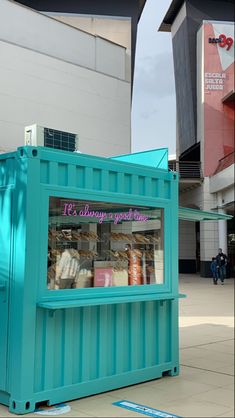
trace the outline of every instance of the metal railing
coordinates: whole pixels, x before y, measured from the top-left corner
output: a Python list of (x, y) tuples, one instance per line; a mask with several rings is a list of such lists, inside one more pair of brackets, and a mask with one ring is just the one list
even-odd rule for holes
[(168, 166), (170, 170), (178, 172), (181, 179), (202, 179), (203, 175), (202, 177), (201, 162), (199, 161), (168, 161)]
[(216, 174), (221, 171), (233, 164), (235, 163), (235, 153), (234, 151), (228, 154), (224, 157), (220, 159), (217, 167), (214, 174)]

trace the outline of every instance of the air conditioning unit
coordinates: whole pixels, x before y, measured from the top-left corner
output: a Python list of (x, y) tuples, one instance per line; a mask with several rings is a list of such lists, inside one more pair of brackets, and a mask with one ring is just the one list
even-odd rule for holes
[(61, 131), (49, 128), (43, 127), (35, 124), (30, 126), (25, 127), (25, 145), (36, 146), (42, 146), (64, 150), (74, 152), (78, 152), (78, 135), (70, 132)]

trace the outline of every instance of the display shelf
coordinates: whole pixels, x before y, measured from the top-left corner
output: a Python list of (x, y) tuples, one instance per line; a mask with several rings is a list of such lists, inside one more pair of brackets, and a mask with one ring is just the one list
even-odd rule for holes
[(93, 239), (92, 241), (92, 239), (88, 240), (63, 240), (59, 241), (55, 239), (54, 240), (50, 239), (48, 239), (49, 242), (58, 243), (56, 244), (65, 243), (98, 243), (103, 242), (98, 240)]
[(53, 300), (43, 301), (39, 301), (36, 305), (40, 308), (51, 310), (65, 309), (69, 309), (78, 307), (93, 306), (111, 304), (128, 303), (132, 302), (149, 301), (157, 300), (162, 301), (172, 300), (187, 297), (183, 294), (178, 294), (174, 295), (170, 294), (165, 294), (147, 293), (149, 294), (132, 295), (130, 300), (130, 295), (111, 297), (113, 298), (105, 297), (95, 298), (73, 299), (61, 300), (53, 298)]
[(67, 239), (57, 240), (55, 237), (54, 239), (48, 238), (48, 241), (51, 242), (59, 244), (62, 243), (106, 243), (110, 240), (111, 242), (118, 243), (123, 243), (131, 245), (150, 245), (155, 246), (159, 244), (158, 242), (142, 242), (130, 241), (123, 239), (118, 239), (120, 240), (114, 239), (110, 238), (105, 240), (100, 239), (96, 239), (92, 238), (88, 240), (72, 239), (71, 240)]
[(140, 244), (143, 245), (141, 244), (148, 245), (156, 245), (159, 243), (145, 242), (129, 242), (125, 240), (114, 240), (110, 239), (110, 241), (118, 243), (122, 242), (127, 244), (134, 245)]
[(150, 243), (146, 242), (133, 242), (133, 245), (154, 245), (154, 246), (158, 244), (154, 243), (148, 242)]

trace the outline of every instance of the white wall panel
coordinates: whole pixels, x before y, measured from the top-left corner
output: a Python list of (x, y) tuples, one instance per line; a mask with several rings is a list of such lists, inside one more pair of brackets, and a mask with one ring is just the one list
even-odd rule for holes
[(179, 259), (190, 260), (194, 260), (196, 257), (196, 241), (195, 224), (194, 222), (184, 221), (180, 221), (179, 224)]
[(210, 177), (210, 192), (213, 193), (218, 192), (229, 187), (234, 186), (234, 175), (235, 165), (231, 163), (231, 165), (218, 173)]
[(123, 46), (127, 48), (127, 49), (131, 49), (131, 18), (123, 17), (111, 17), (107, 16), (103, 17), (99, 16), (91, 16), (77, 15), (72, 13), (68, 13), (62, 14), (58, 12), (49, 12), (44, 14), (51, 16), (56, 19), (90, 33), (101, 37)]
[(38, 51), (91, 68), (95, 68), (95, 37), (43, 15), (30, 9), (6, 0), (1, 0), (0, 5), (0, 39)]
[(107, 73), (116, 77), (123, 79), (125, 79), (125, 62), (126, 52), (125, 48), (121, 48), (121, 47), (105, 40), (101, 38), (97, 37), (96, 40), (96, 70), (102, 72)]
[(105, 156), (126, 153), (130, 153), (130, 100), (131, 88), (130, 83), (75, 65), (24, 48), (0, 41), (0, 127), (0, 148), (9, 150), (23, 145), (24, 137), (24, 126), (36, 123), (40, 125), (67, 131), (68, 130), (79, 134), (80, 149), (82, 152)]
[(105, 40), (63, 23), (57, 20), (18, 4), (7, 0), (0, 0), (0, 40), (24, 47), (75, 64), (123, 79), (126, 77), (126, 49), (109, 41)]
[[(219, 246), (218, 226), (218, 222), (213, 222), (209, 221), (211, 222), (201, 222), (200, 225), (200, 239), (201, 261), (211, 261), (212, 257), (214, 257), (217, 255)], [(212, 226), (215, 228), (211, 230)]]

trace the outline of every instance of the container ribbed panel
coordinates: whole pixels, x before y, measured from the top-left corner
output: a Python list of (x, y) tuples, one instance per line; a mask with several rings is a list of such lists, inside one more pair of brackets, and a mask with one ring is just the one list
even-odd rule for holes
[(170, 356), (171, 337), (169, 332), (171, 316), (170, 311), (170, 302), (150, 301), (152, 302), (139, 302), (123, 304), (86, 307), (56, 311), (52, 317), (47, 311), (39, 309), (37, 315), (35, 369), (35, 392), (41, 391), (103, 378), (151, 367), (171, 361)]
[[(100, 190), (114, 193), (137, 194), (140, 196), (159, 197), (169, 200), (171, 199), (171, 192), (170, 181), (167, 179), (166, 180), (145, 176), (111, 170), (103, 170), (102, 168), (88, 167), (81, 165), (64, 164), (51, 161), (40, 160), (40, 181), (44, 184), (52, 184), (58, 186), (65, 186), (75, 188), (92, 190), (96, 191), (100, 191)], [(162, 175), (167, 178), (168, 173), (167, 172)]]
[(8, 186), (14, 184), (15, 180), (15, 163), (14, 158), (9, 158), (5, 159), (1, 159), (0, 162), (0, 187), (3, 187)]
[[(179, 374), (178, 343), (177, 254), (178, 180), (176, 174), (165, 170), (156, 169), (104, 158), (40, 147), (21, 147), (15, 152), (0, 157), (0, 185), (1, 191), (0, 224), (2, 228), (1, 263), (2, 296), (7, 300), (2, 299), (0, 335), (0, 402), (9, 404), (10, 412), (21, 414), (33, 412), (38, 402), (54, 404), (158, 378), (164, 374), (175, 375)], [(128, 207), (144, 206), (164, 208), (164, 284), (157, 286), (138, 286), (116, 289), (106, 289), (105, 296), (101, 289), (79, 289), (49, 292), (46, 285), (48, 234), (48, 201), (50, 196), (124, 204)], [(87, 306), (90, 296), (91, 305)], [(86, 300), (81, 300), (83, 294)]]

